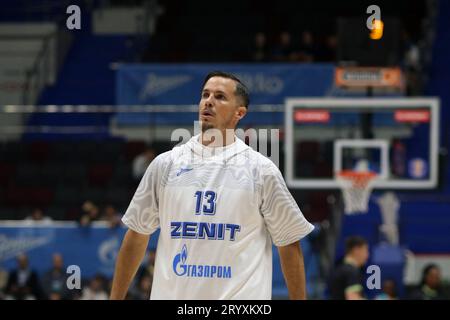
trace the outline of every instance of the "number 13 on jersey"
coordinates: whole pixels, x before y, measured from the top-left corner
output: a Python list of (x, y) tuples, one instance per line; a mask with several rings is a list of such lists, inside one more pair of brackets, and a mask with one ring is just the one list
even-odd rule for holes
[(216, 193), (213, 191), (207, 190), (209, 191), (203, 191), (205, 192), (199, 191), (195, 192), (196, 204), (195, 215), (199, 215), (202, 213), (206, 215), (214, 215), (215, 213), (216, 201)]

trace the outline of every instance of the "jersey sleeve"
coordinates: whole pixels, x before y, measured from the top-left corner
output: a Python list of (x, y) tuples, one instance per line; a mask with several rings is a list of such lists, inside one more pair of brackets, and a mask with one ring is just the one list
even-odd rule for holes
[(311, 232), (315, 227), (306, 220), (296, 202), (290, 193), (278, 168), (271, 161), (270, 164), (265, 165), (262, 174), (262, 191), (260, 209), (273, 242), (277, 246), (285, 246), (301, 239)]
[(131, 201), (127, 210), (122, 218), (122, 222), (129, 228), (136, 232), (147, 235), (152, 233), (159, 228), (160, 221), (159, 218), (159, 189), (163, 164), (161, 155), (153, 160), (147, 168)]

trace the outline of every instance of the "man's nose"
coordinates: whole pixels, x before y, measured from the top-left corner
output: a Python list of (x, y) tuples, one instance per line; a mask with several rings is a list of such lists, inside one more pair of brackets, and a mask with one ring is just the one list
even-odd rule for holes
[(206, 99), (205, 104), (207, 106), (211, 106), (213, 105), (213, 101), (214, 97), (211, 95)]

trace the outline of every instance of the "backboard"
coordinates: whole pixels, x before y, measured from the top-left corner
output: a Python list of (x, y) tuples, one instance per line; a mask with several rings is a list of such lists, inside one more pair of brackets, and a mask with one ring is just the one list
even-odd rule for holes
[(293, 188), (312, 189), (328, 189), (339, 188), (337, 181), (337, 173), (343, 170), (355, 170), (361, 162), (368, 165), (369, 170), (377, 174), (373, 188), (382, 189), (429, 189), (437, 186), (438, 178), (439, 118), (439, 100), (432, 98), (398, 98), (382, 99), (378, 98), (324, 99), (307, 99), (287, 98), (285, 104), (286, 151), (285, 164), (287, 185)]

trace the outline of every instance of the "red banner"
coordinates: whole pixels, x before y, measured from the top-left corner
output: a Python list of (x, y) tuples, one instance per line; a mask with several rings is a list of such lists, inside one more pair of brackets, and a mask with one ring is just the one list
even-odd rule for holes
[(430, 121), (430, 112), (427, 110), (399, 110), (395, 112), (394, 117), (397, 122), (419, 122), (426, 123)]
[(320, 123), (324, 123), (329, 121), (330, 119), (330, 114), (328, 111), (322, 110), (297, 110), (296, 112), (295, 110), (294, 118), (296, 122)]

